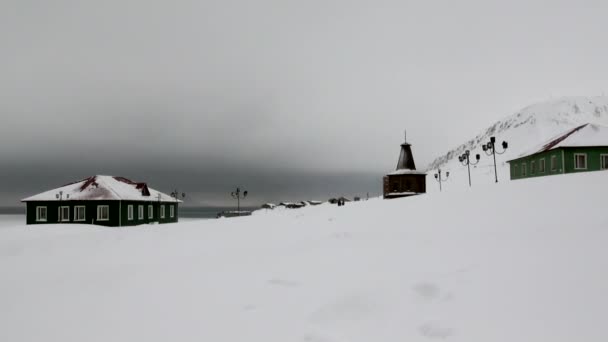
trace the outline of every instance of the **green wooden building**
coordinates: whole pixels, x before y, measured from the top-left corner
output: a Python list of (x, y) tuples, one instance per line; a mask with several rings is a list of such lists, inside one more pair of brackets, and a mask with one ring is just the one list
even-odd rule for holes
[(551, 139), (539, 147), (515, 159), (509, 161), (511, 180), (560, 174), (595, 171), (608, 170), (608, 127), (594, 124), (585, 124), (570, 130)]
[(155, 223), (167, 223), (178, 222), (179, 205), (182, 201), (148, 187), (146, 183), (134, 182), (123, 177), (101, 176), (97, 175), (21, 200), (26, 204), (26, 224), (91, 224), (116, 227)]

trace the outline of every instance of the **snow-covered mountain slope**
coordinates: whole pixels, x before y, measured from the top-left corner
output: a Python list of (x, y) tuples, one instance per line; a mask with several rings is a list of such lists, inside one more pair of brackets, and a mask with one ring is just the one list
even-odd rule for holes
[[(534, 147), (559, 134), (573, 128), (586, 123), (593, 123), (608, 126), (608, 97), (565, 97), (545, 102), (531, 105), (504, 119), (497, 122), (474, 138), (440, 156), (427, 166), (427, 170), (431, 173), (440, 168), (452, 172), (454, 181), (449, 182), (460, 185), (464, 184), (468, 185), (466, 171), (466, 167), (462, 167), (457, 157), (469, 149), (473, 156), (478, 153), (482, 156), (481, 162), (472, 172), (476, 172), (476, 183), (482, 183), (494, 182), (493, 160), (484, 153), (481, 146), (493, 136), (497, 137), (497, 146), (500, 151), (500, 146), (501, 141), (506, 141), (510, 144), (505, 154), (496, 157), (499, 164), (499, 178), (508, 180), (509, 174), (506, 161), (517, 157)], [(428, 182), (433, 182), (430, 176)]]
[(344, 208), (325, 204), (294, 210), (260, 212), (251, 217), (125, 228), (102, 228), (80, 225), (13, 226), (0, 229), (0, 341), (96, 342), (168, 341), (363, 342), (376, 341), (533, 342), (608, 341), (605, 319), (608, 315), (608, 276), (605, 271), (608, 258), (608, 221), (604, 201), (608, 188), (608, 171), (522, 180), (387, 201), (377, 200), (348, 203)]

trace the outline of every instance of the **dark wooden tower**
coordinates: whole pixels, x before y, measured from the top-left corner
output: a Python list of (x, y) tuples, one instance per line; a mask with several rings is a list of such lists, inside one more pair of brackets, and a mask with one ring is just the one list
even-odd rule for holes
[(383, 178), (383, 190), (384, 198), (396, 198), (410, 196), (420, 194), (426, 192), (426, 172), (417, 171), (416, 168), (410, 144), (406, 140), (401, 146), (401, 150), (396, 170), (390, 173)]

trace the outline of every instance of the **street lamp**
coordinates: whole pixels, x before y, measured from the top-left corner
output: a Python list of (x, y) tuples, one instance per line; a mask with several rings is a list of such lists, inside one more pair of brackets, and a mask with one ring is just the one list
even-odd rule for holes
[(495, 137), (491, 137), (489, 142), (483, 145), (482, 148), (483, 150), (488, 156), (493, 155), (494, 164), (495, 172), (495, 181), (497, 184), (498, 180), (497, 175), (496, 154), (504, 154), (506, 151), (508, 147), (508, 143), (505, 141), (502, 142), (502, 145), (503, 151), (501, 152), (496, 151), (495, 145), (496, 139)]
[(440, 190), (441, 193), (442, 189), (442, 182), (448, 181), (447, 180), (449, 176), (449, 171), (446, 171), (445, 175), (446, 177), (444, 180), (441, 175), (442, 171), (441, 169), (438, 169), (438, 173), (436, 173), (434, 174), (435, 180), (439, 182)]
[(236, 191), (231, 193), (231, 196), (237, 200), (237, 215), (240, 216), (240, 199), (243, 198), (243, 199), (248, 195), (248, 191), (241, 192), (240, 188), (237, 187)]
[(476, 157), (476, 162), (474, 163), (473, 164), (470, 160), (470, 152), (471, 151), (467, 150), (460, 156), (459, 157), (459, 161), (463, 164), (461, 165), (466, 165), (468, 169), (468, 173), (469, 185), (471, 188), (471, 180), (470, 165), (474, 166), (478, 164), (480, 160), (480, 154), (476, 154), (475, 159)]
[[(177, 204), (178, 200), (179, 202), (180, 194), (176, 188), (171, 194), (171, 197), (175, 198)], [(181, 193), (181, 197), (182, 199), (186, 197), (186, 195), (185, 193)]]

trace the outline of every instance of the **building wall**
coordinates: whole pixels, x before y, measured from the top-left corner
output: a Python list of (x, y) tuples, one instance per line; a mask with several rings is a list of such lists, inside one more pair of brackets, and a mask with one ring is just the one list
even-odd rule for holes
[[(591, 171), (597, 171), (601, 170), (600, 160), (601, 154), (608, 154), (608, 147), (588, 147), (584, 148), (564, 148), (565, 161), (565, 165), (566, 173), (586, 172)], [(587, 168), (581, 170), (575, 169), (575, 160), (574, 156), (579, 153), (586, 154), (587, 156)]]
[[(600, 170), (600, 156), (603, 154), (608, 154), (608, 147), (584, 147), (580, 148), (561, 148), (540, 153), (511, 161), (510, 164), (510, 172), (511, 180), (546, 176), (551, 175), (567, 173), (595, 171)], [(587, 168), (582, 170), (575, 169), (574, 164), (575, 164), (574, 157), (578, 153), (583, 153), (587, 155)], [(551, 170), (551, 157), (556, 156), (556, 162), (557, 166), (555, 170)], [(540, 172), (539, 166), (543, 158), (545, 161), (545, 172)], [(527, 174), (522, 176), (522, 165), (525, 163), (527, 170)], [(534, 169), (532, 169), (532, 162), (534, 162)]]
[[(79, 224), (92, 224), (106, 226), (131, 226), (155, 222), (159, 222), (160, 210), (160, 205), (165, 204), (165, 218), (160, 219), (160, 223), (165, 223), (178, 222), (179, 210), (177, 203), (169, 203), (147, 202), (123, 201), (71, 201), (68, 200), (64, 201), (30, 202), (26, 203), (27, 208), (26, 221), (27, 224), (44, 224), (61, 223), (68, 224), (72, 223)], [(106, 204), (109, 208), (109, 220), (105, 221), (101, 221), (97, 220), (97, 206)], [(47, 222), (36, 222), (36, 207), (43, 206), (47, 208)], [(85, 206), (85, 221), (75, 221), (75, 206)], [(69, 207), (69, 221), (65, 221), (59, 222), (59, 208), (65, 206)], [(138, 214), (138, 205), (144, 205), (144, 218), (139, 221)], [(128, 220), (128, 205), (133, 205), (134, 209), (134, 213), (133, 220)], [(148, 205), (153, 205), (153, 217), (149, 219), (148, 212)], [(170, 205), (175, 206), (175, 214), (173, 218), (170, 217)]]
[[(159, 203), (159, 202), (124, 201), (123, 201), (122, 200), (121, 209), (122, 209), (121, 216), (121, 220), (122, 226), (131, 226), (156, 222), (163, 223), (171, 223), (178, 222), (179, 210), (178, 203), (168, 202)], [(144, 211), (144, 217), (140, 221), (138, 214), (138, 207), (142, 204)], [(133, 205), (133, 220), (128, 220), (128, 209), (129, 205)], [(165, 206), (165, 218), (160, 218), (161, 206)], [(174, 206), (175, 210), (175, 214), (173, 218), (170, 217), (170, 206)], [(153, 217), (149, 219), (148, 208), (151, 205), (153, 209)]]
[[(539, 177), (564, 173), (564, 170), (562, 158), (562, 149), (557, 149), (540, 153), (511, 161), (510, 164), (510, 176), (511, 180), (526, 178)], [(545, 172), (539, 172), (539, 166), (543, 158), (545, 161)], [(556, 167), (553, 171), (551, 168), (551, 159), (554, 155), (556, 159)], [(526, 165), (526, 175), (523, 175), (522, 170), (523, 165)], [(531, 168), (533, 161), (534, 162), (535, 170)]]
[(426, 193), (426, 175), (390, 175), (385, 177), (384, 184), (384, 194), (385, 196), (390, 193), (413, 192), (420, 193)]
[[(27, 216), (26, 220), (27, 224), (39, 224), (60, 223), (93, 224), (107, 226), (118, 226), (119, 224), (118, 214), (119, 208), (119, 201), (72, 201), (67, 200), (63, 201), (31, 202), (27, 202)], [(97, 206), (106, 204), (109, 208), (109, 221), (97, 221)], [(47, 207), (47, 222), (36, 222), (36, 207), (43, 206)], [(85, 206), (85, 221), (75, 221), (75, 206)], [(59, 208), (65, 206), (69, 207), (69, 221), (59, 222)]]

